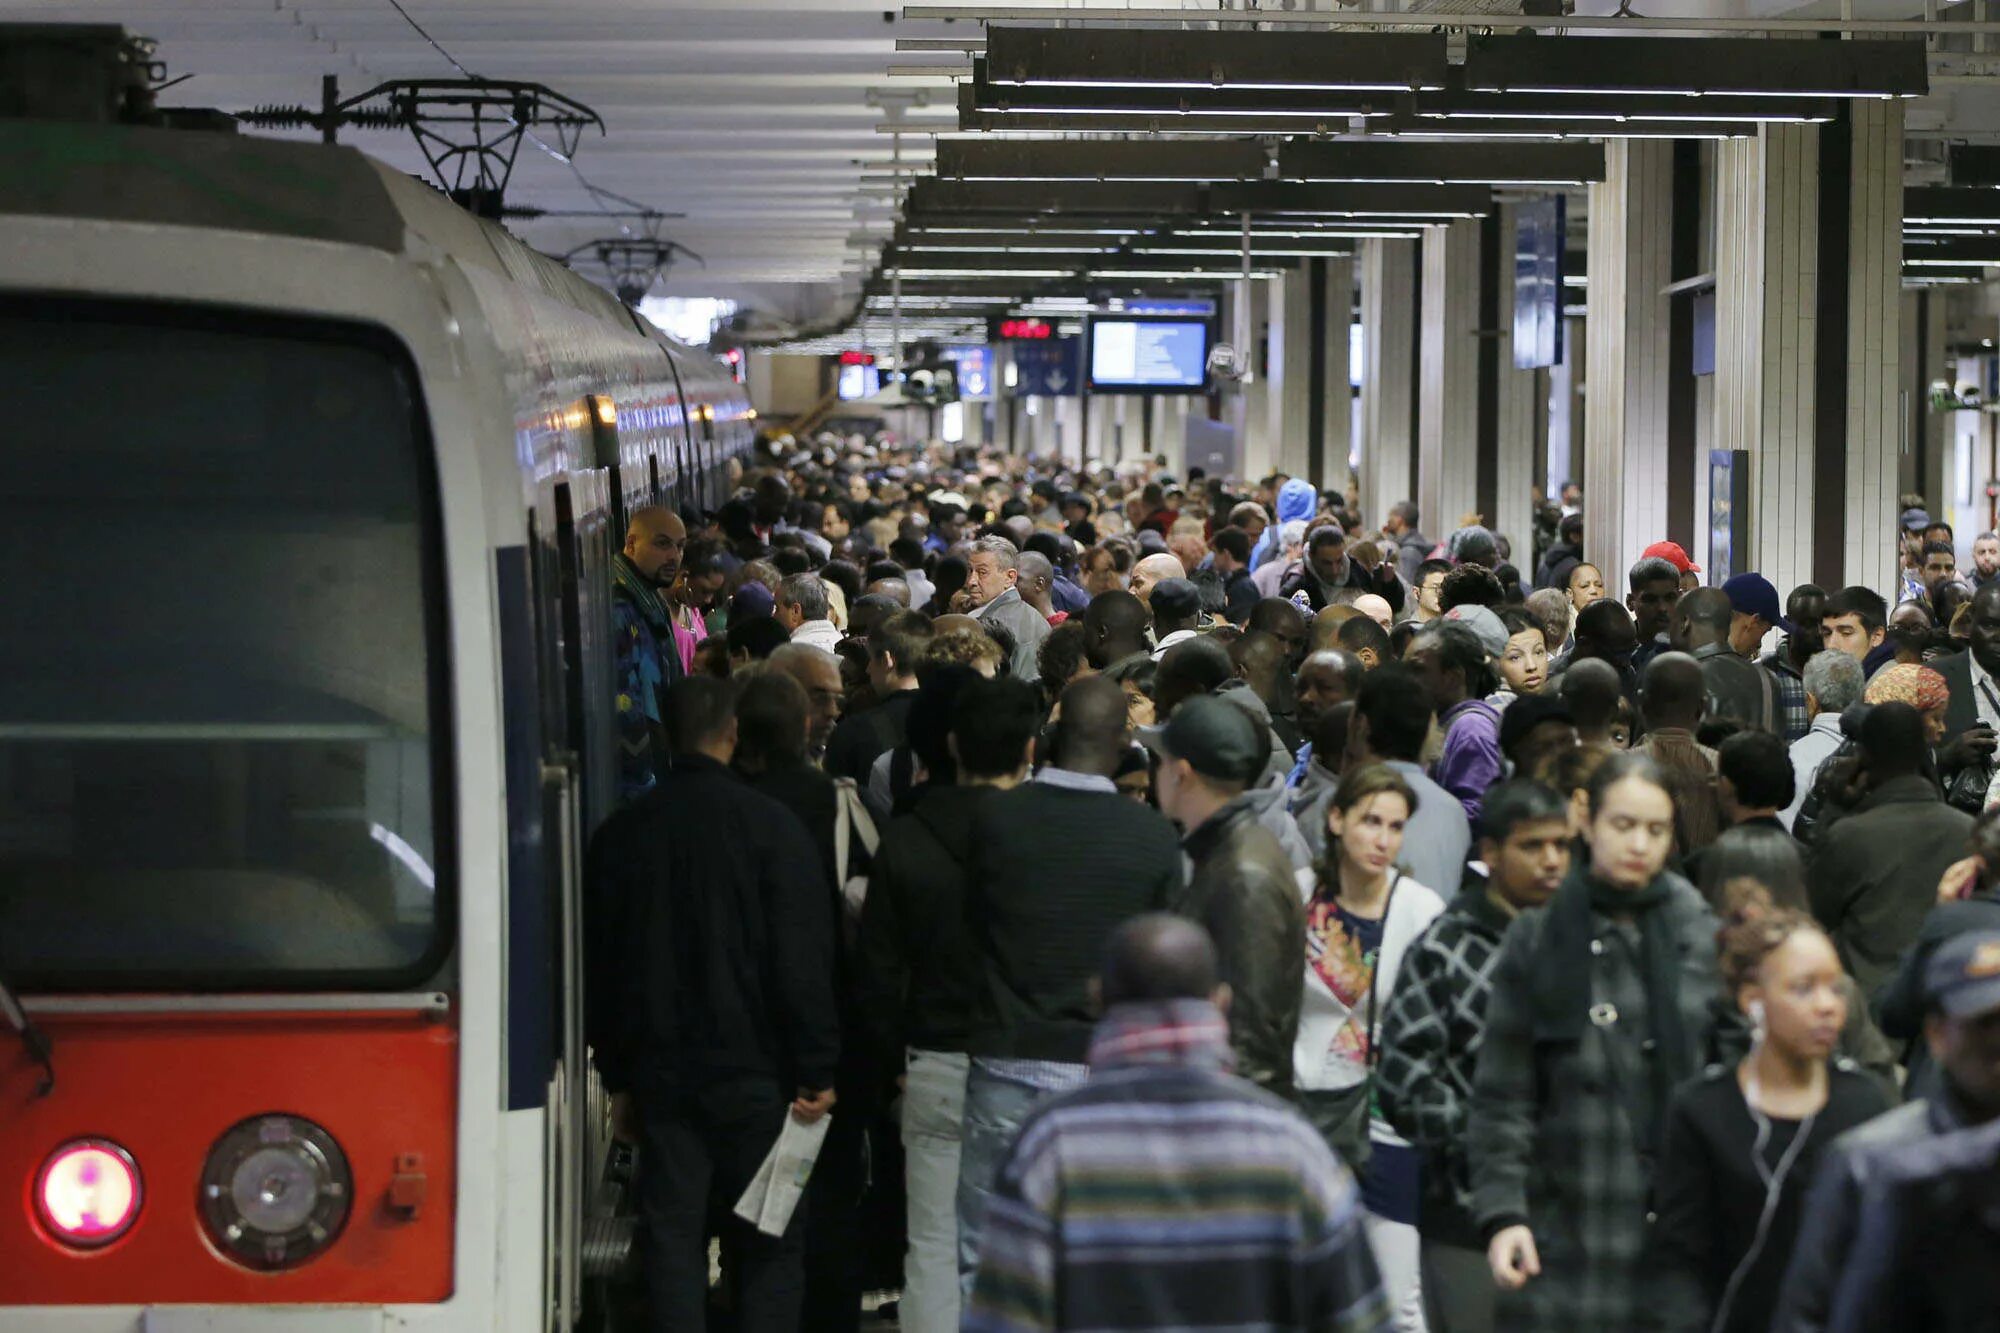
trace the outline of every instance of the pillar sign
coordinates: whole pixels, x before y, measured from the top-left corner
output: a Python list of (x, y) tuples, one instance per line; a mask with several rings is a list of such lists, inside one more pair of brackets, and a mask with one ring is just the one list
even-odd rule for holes
[(1565, 198), (1555, 195), (1515, 206), (1514, 250), (1513, 363), (1517, 369), (1550, 368), (1562, 362), (1562, 322), (1564, 252), (1566, 233)]

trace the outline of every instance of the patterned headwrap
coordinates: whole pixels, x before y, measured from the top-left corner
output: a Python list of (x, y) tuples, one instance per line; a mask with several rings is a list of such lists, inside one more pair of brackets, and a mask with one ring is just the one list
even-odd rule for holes
[(1946, 706), (1949, 698), (1948, 685), (1940, 673), (1929, 667), (1912, 664), (1894, 664), (1881, 669), (1869, 683), (1864, 694), (1864, 702), (1871, 704), (1894, 702), (1908, 703), (1922, 713)]

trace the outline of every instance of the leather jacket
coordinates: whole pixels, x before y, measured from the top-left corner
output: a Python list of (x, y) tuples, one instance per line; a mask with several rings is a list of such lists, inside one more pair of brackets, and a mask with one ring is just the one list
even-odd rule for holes
[(1204, 925), (1216, 943), (1222, 980), (1231, 987), (1230, 1032), (1239, 1075), (1280, 1096), (1294, 1099), (1293, 1066), (1306, 963), (1304, 909), (1291, 864), (1274, 837), (1259, 822), (1251, 799), (1239, 796), (1189, 834), (1182, 845), (1193, 864), (1192, 876), (1174, 909)]

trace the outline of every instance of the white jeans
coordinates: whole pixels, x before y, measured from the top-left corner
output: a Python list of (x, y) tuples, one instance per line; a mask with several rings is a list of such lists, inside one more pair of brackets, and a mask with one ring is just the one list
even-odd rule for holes
[(957, 1208), (962, 1119), (969, 1062), (965, 1054), (911, 1049), (908, 1053), (905, 1090), (902, 1099), (901, 1130), (905, 1152), (908, 1231), (904, 1289), (899, 1310), (900, 1326), (909, 1333), (955, 1333), (959, 1326), (960, 1302)]
[(1370, 1242), (1391, 1308), (1394, 1329), (1399, 1333), (1424, 1333), (1427, 1327), (1421, 1289), (1420, 1236), (1415, 1226), (1364, 1213), (1364, 1230)]

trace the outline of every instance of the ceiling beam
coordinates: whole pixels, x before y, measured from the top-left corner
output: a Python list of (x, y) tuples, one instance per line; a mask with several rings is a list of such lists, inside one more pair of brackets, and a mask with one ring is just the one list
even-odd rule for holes
[(999, 85), (1184, 89), (1369, 90), (1394, 91), (1441, 85), (1448, 64), (1444, 34), (1267, 33), (1145, 29), (1131, 30), (993, 26), (988, 29), (985, 61), (988, 79)]

